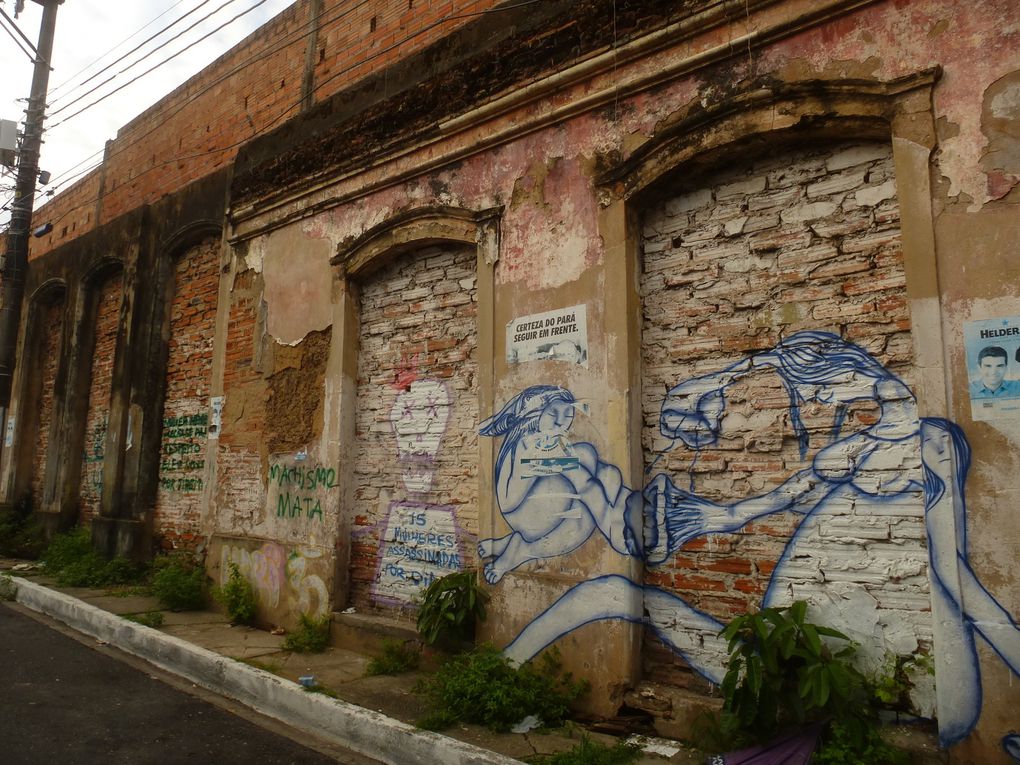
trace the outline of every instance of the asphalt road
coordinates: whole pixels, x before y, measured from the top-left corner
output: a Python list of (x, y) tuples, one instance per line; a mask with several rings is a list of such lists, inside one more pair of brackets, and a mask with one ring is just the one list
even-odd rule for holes
[(312, 742), (319, 752), (266, 729), (285, 730), (283, 726), (221, 699), (214, 704), (195, 695), (212, 696), (192, 687), (188, 693), (167, 684), (164, 680), (186, 688), (184, 681), (170, 679), (145, 663), (83, 637), (74, 638), (67, 629), (25, 614), (18, 606), (0, 603), (0, 763), (7, 765), (120, 765), (173, 765), (180, 763), (211, 765), (270, 765), (277, 764), (324, 765), (337, 762), (359, 765), (369, 761), (356, 755), (344, 757), (326, 744)]

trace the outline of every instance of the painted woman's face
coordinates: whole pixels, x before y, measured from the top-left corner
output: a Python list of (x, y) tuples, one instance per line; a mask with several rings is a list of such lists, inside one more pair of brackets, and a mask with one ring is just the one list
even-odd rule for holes
[(564, 401), (553, 401), (544, 408), (539, 418), (538, 425), (538, 431), (546, 435), (562, 435), (570, 428), (574, 415), (574, 404)]

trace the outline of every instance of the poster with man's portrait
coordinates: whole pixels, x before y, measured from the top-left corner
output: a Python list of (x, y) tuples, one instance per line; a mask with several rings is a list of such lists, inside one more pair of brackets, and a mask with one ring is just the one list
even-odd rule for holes
[(973, 419), (987, 421), (1006, 415), (1014, 417), (1020, 416), (1020, 316), (966, 322), (964, 326), (964, 336), (969, 380), (968, 387)]

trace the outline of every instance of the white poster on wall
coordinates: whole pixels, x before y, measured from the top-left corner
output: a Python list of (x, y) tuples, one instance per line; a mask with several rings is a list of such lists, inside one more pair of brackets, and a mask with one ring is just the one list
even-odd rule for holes
[(583, 304), (547, 312), (514, 318), (506, 326), (506, 356), (508, 364), (542, 360), (564, 361), (588, 367), (588, 348), (586, 306)]
[(1005, 416), (1013, 418), (1020, 417), (1020, 315), (964, 323), (964, 337), (969, 381), (968, 388), (973, 420), (988, 421)]

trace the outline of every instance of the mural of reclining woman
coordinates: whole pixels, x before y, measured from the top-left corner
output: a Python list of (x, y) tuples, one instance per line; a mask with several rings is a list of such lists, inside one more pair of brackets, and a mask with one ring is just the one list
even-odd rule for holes
[[(785, 510), (805, 515), (775, 569), (762, 606), (784, 605), (798, 596), (815, 604), (815, 619), (840, 627), (817, 612), (825, 606), (808, 592), (797, 593), (791, 561), (812, 552), (801, 546), (806, 539), (816, 548), (826, 541), (816, 533), (820, 525), (849, 509), (864, 523), (869, 516), (900, 512), (921, 501), (928, 539), (933, 621), (936, 625), (939, 731), (944, 746), (958, 742), (974, 728), (981, 709), (981, 684), (975, 641), (979, 634), (1015, 673), (1020, 674), (1020, 630), (1011, 616), (980, 583), (967, 561), (964, 485), (971, 455), (962, 430), (944, 419), (918, 417), (915, 400), (906, 385), (861, 348), (828, 332), (799, 332), (768, 350), (715, 373), (684, 381), (669, 391), (661, 407), (660, 428), (663, 434), (696, 450), (715, 443), (720, 434), (728, 387), (759, 369), (776, 372), (789, 396), (789, 416), (804, 455), (809, 441), (800, 416), (800, 405), (811, 402), (834, 404), (836, 412), (829, 443), (814, 454), (811, 464), (765, 494), (724, 505), (677, 488), (666, 475), (657, 475), (646, 488), (645, 559), (650, 566), (665, 562), (685, 541), (708, 534), (735, 531), (753, 520)], [(562, 635), (600, 618), (636, 620), (634, 602), (642, 599), (648, 625), (708, 679), (719, 682), (723, 652), (710, 635), (722, 626), (672, 593), (613, 575), (579, 583), (535, 618), (505, 650), (514, 661), (526, 661)], [(846, 406), (862, 401), (876, 403), (879, 411), (875, 423), (851, 434), (841, 434)], [(1002, 747), (1013, 756), (1020, 747), (1020, 736), (1005, 736)]]

